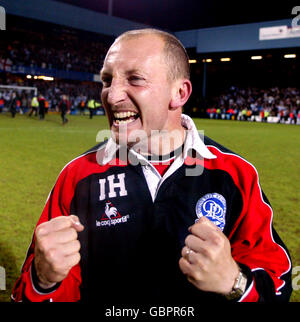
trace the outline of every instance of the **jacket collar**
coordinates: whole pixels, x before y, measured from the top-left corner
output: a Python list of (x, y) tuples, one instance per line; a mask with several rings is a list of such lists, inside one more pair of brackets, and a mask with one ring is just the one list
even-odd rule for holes
[[(194, 150), (202, 157), (206, 159), (213, 159), (217, 157), (209, 151), (205, 144), (203, 140), (204, 137), (203, 132), (198, 131), (193, 120), (188, 116), (182, 113), (181, 120), (182, 126), (186, 128), (186, 137), (183, 152), (183, 160), (187, 157), (189, 151)], [(111, 137), (106, 144), (100, 147), (98, 151), (97, 159), (99, 163), (103, 165), (107, 164), (116, 157), (116, 152), (120, 149), (120, 145), (118, 145)], [(137, 158), (141, 160), (145, 160), (145, 158), (137, 153), (132, 149), (128, 151), (134, 154)]]

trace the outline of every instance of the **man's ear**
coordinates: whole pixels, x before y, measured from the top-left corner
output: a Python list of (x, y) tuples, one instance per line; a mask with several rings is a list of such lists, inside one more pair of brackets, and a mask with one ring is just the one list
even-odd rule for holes
[(172, 92), (172, 96), (169, 107), (172, 111), (178, 108), (183, 106), (186, 103), (190, 96), (192, 91), (192, 85), (189, 79), (182, 79), (175, 82)]

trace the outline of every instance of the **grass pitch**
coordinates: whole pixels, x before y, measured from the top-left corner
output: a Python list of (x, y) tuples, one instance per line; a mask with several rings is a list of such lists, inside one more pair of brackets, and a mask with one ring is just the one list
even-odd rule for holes
[[(54, 184), (59, 173), (66, 163), (87, 150), (97, 144), (96, 137), (99, 130), (107, 128), (106, 117), (98, 116), (91, 120), (86, 116), (69, 116), (69, 123), (62, 127), (60, 115), (47, 115), (43, 122), (34, 117), (30, 118), (24, 115), (17, 115), (14, 120), (7, 114), (0, 114), (0, 145), (1, 149), (0, 164), (0, 264), (6, 271), (6, 291), (0, 290), (0, 301), (10, 301), (11, 290), (18, 276), (31, 240), (34, 227), (41, 213), (47, 197)], [(300, 268), (300, 215), (299, 211), (300, 199), (300, 126), (277, 124), (269, 124), (214, 120), (194, 119), (199, 130), (204, 130), (205, 134), (230, 149), (239, 154), (255, 165), (260, 176), (260, 182), (264, 191), (273, 207), (274, 213), (274, 225), (277, 231), (289, 249), (292, 258), (293, 266), (299, 268), (293, 276), (295, 280), (295, 288), (292, 295), (291, 301), (300, 302), (300, 284), (299, 280)]]

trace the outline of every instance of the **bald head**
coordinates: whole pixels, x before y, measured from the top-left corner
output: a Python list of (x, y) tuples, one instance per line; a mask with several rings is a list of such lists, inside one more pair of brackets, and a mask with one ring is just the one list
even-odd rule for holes
[(146, 36), (155, 36), (162, 40), (164, 44), (163, 48), (163, 52), (164, 62), (166, 63), (168, 71), (168, 76), (169, 80), (173, 81), (181, 78), (185, 78), (190, 79), (190, 75), (189, 60), (187, 53), (185, 49), (181, 43), (176, 37), (169, 33), (156, 29), (152, 29), (141, 29), (128, 31), (122, 34), (115, 40), (114, 44), (119, 41), (123, 41), (141, 37)]

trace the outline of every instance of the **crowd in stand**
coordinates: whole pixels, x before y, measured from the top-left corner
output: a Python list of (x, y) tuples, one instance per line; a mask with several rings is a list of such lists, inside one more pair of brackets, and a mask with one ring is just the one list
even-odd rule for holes
[(17, 66), (37, 67), (47, 69), (54, 69), (70, 71), (88, 72), (89, 73), (98, 74), (109, 45), (103, 42), (94, 40), (88, 41), (78, 35), (66, 32), (54, 34), (52, 33), (43, 33), (36, 31), (13, 29), (1, 39), (0, 50), (0, 59), (6, 62), (6, 70), (10, 69), (12, 65)]
[(206, 110), (208, 118), (233, 120), (252, 121), (259, 120), (264, 122), (273, 121), (271, 122), (300, 124), (300, 90), (296, 88), (282, 88), (274, 87), (266, 89), (250, 88), (241, 88), (233, 86), (230, 89), (213, 98), (210, 104), (210, 107)]
[[(93, 38), (92, 35), (84, 37), (78, 33), (69, 29), (56, 31), (50, 28), (49, 32), (43, 32), (33, 29), (24, 29), (16, 27), (5, 33), (0, 45), (0, 69), (9, 72), (12, 65), (83, 72), (98, 74), (109, 45), (108, 40), (104, 41), (97, 40), (97, 36)], [(290, 123), (300, 124), (300, 90), (296, 88), (284, 88), (274, 87), (265, 89), (253, 88), (241, 88), (234, 86), (210, 100), (206, 111), (208, 118), (221, 119), (261, 121), (266, 122), (270, 121), (272, 116), (273, 122)], [(91, 99), (100, 102), (100, 84), (95, 82), (68, 81), (64, 80), (49, 82), (19, 78), (17, 82), (12, 75), (0, 83), (19, 86), (34, 86), (38, 88), (38, 94), (43, 96), (46, 110), (56, 110), (63, 95), (67, 95), (71, 111), (82, 111)], [(17, 111), (24, 113), (31, 108), (33, 92), (23, 91), (4, 91), (0, 90), (0, 112), (11, 107), (13, 101)]]
[[(109, 39), (103, 38), (99, 35), (78, 31), (68, 28), (57, 27), (50, 24), (43, 24), (39, 29), (35, 23), (32, 28), (28, 24), (18, 25), (18, 19), (15, 25), (2, 35), (0, 46), (0, 70), (5, 72), (0, 74), (0, 84), (12, 86), (28, 86), (37, 88), (37, 97), (45, 108), (45, 111), (56, 111), (58, 108), (63, 96), (67, 95), (70, 112), (78, 112), (82, 113), (91, 101), (95, 102), (94, 106), (99, 107), (100, 101), (100, 83), (88, 81), (55, 79), (54, 81), (46, 81), (35, 79), (28, 79), (23, 75), (17, 75), (13, 74), (14, 66), (23, 66), (36, 68), (83, 72), (89, 73), (98, 74), (102, 66), (105, 55), (109, 46)], [(32, 111), (32, 102), (34, 95), (34, 91), (21, 90), (17, 89), (3, 90), (0, 89), (0, 113), (9, 109), (14, 117), (17, 112), (36, 114), (36, 110)]]

